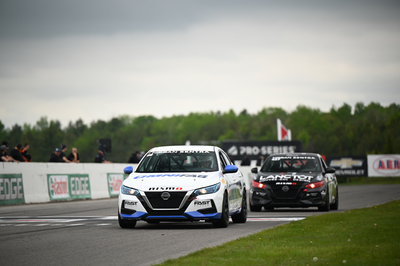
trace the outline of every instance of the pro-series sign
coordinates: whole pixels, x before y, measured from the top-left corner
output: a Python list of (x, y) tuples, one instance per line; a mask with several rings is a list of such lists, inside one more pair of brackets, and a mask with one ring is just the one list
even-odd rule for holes
[(265, 157), (271, 154), (282, 153), (287, 153), (302, 152), (302, 141), (223, 141), (221, 144), (221, 148), (228, 153), (232, 160), (240, 160), (246, 155), (252, 160), (257, 160), (261, 155)]
[(90, 181), (88, 174), (48, 174), (48, 184), (50, 200), (71, 199), (76, 199), (91, 198)]
[(0, 174), (0, 205), (12, 204), (25, 203), (24, 196), (24, 192), (22, 178), (22, 174)]

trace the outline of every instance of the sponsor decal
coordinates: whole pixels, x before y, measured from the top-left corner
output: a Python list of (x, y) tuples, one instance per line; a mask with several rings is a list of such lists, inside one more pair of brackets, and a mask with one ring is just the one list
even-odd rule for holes
[(167, 191), (165, 190), (170, 191), (178, 191), (184, 189), (181, 187), (151, 187), (147, 190), (152, 191)]
[(150, 175), (142, 175), (134, 176), (133, 179), (151, 178), (158, 177), (185, 177), (202, 178), (207, 178), (207, 175), (188, 174), (152, 174)]
[(175, 154), (184, 153), (182, 154), (189, 153), (187, 154), (196, 153), (209, 153), (211, 152), (207, 151), (202, 150), (204, 151), (194, 150), (177, 150), (175, 151), (153, 151), (154, 154), (158, 154), (167, 153)]
[[(373, 171), (371, 171), (379, 176), (400, 176), (400, 155), (382, 155), (380, 156), (371, 156), (372, 160), (371, 159), (372, 163), (371, 167)], [(370, 156), (368, 156), (368, 160), (370, 161)]]
[(346, 169), (351, 168), (354, 166), (356, 166), (361, 167), (363, 163), (363, 160), (357, 160), (350, 158), (342, 158), (335, 160), (331, 160), (330, 165), (332, 167), (338, 167), (341, 169)]
[(366, 176), (368, 171), (367, 164), (367, 157), (365, 156), (348, 156), (344, 157), (332, 156), (327, 156), (326, 162), (329, 167), (335, 168), (335, 175), (338, 176)]
[(120, 173), (108, 173), (108, 184), (109, 192), (110, 196), (118, 196), (119, 194), (120, 189), (124, 180), (128, 175)]
[(125, 203), (124, 207), (127, 209), (135, 209), (137, 206), (138, 202), (129, 201), (125, 201)]
[(276, 185), (297, 185), (297, 183), (289, 182), (276, 182)]
[(313, 176), (297, 175), (270, 175), (268, 176), (261, 176), (259, 182), (278, 181), (292, 181), (309, 182), (314, 178)]
[(22, 178), (22, 174), (0, 174), (0, 205), (13, 204), (23, 203), (25, 202), (24, 197), (24, 192)]
[(49, 190), (50, 198), (53, 199), (65, 199), (69, 198), (68, 175), (50, 175), (48, 176)]
[(301, 156), (292, 156), (294, 157), (289, 156), (286, 156), (282, 157), (274, 157), (271, 159), (272, 161), (289, 160), (316, 160), (316, 158), (315, 157)]
[(66, 175), (58, 174), (48, 174), (48, 180), (49, 192), (50, 200), (67, 199), (72, 199), (91, 198), (90, 186), (90, 182), (88, 174), (64, 174)]
[(204, 208), (211, 208), (212, 206), (211, 201), (209, 200), (201, 200), (197, 201), (193, 201), (195, 202), (193, 203), (195, 207)]

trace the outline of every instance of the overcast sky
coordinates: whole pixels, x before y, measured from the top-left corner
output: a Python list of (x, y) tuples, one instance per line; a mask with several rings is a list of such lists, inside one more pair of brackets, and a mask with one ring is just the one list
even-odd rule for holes
[(269, 107), (280, 107), (291, 113), (299, 104), (325, 111), (348, 104), (377, 102), (386, 107), (392, 103), (400, 104), (400, 1), (224, 1), (204, 0), (158, 1), (128, 0), (124, 1), (76, 0), (61, 1), (51, 0), (14, 1), (0, 0), (0, 120), (8, 128), (17, 123), (34, 125), (44, 115), (50, 120), (59, 120), (64, 127), (80, 118), (87, 124), (100, 119), (106, 121), (121, 115), (137, 116), (150, 115), (160, 118), (175, 115), (187, 115), (191, 112), (226, 112), (231, 109), (238, 113), (244, 109), (253, 114)]

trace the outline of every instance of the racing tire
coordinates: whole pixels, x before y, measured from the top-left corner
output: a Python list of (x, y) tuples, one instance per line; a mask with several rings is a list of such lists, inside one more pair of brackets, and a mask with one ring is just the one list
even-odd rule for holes
[(262, 206), (260, 205), (252, 205), (250, 202), (250, 210), (253, 212), (260, 212), (262, 208)]
[(329, 189), (327, 189), (326, 197), (325, 201), (325, 205), (323, 206), (319, 206), (318, 209), (320, 211), (329, 212), (330, 208), (330, 204), (329, 199), (330, 195), (329, 193)]
[(242, 199), (241, 212), (237, 214), (231, 216), (233, 223), (245, 223), (247, 220), (247, 198), (245, 190), (242, 197)]
[(130, 228), (134, 228), (136, 225), (137, 221), (135, 220), (125, 220), (121, 219), (120, 215), (119, 214), (118, 212), (118, 218), (119, 226), (122, 228), (126, 229)]
[(220, 219), (213, 222), (213, 226), (216, 228), (224, 228), (228, 227), (229, 223), (229, 208), (228, 199), (226, 193), (224, 195), (223, 201), (221, 218)]
[(333, 210), (338, 210), (339, 203), (339, 199), (338, 188), (336, 188), (336, 192), (335, 203), (330, 205), (330, 209)]

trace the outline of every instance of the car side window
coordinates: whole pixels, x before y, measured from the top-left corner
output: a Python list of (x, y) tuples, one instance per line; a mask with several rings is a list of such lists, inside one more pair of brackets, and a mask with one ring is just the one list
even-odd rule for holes
[(227, 164), (227, 163), (221, 152), (219, 154), (221, 165), (221, 169), (224, 170)]
[(320, 160), (324, 173), (325, 171), (326, 173), (327, 166), (325, 162), (321, 157)]
[(228, 157), (226, 153), (221, 151), (221, 153), (224, 159), (225, 159), (226, 165), (234, 165), (232, 161), (230, 160), (229, 155)]

